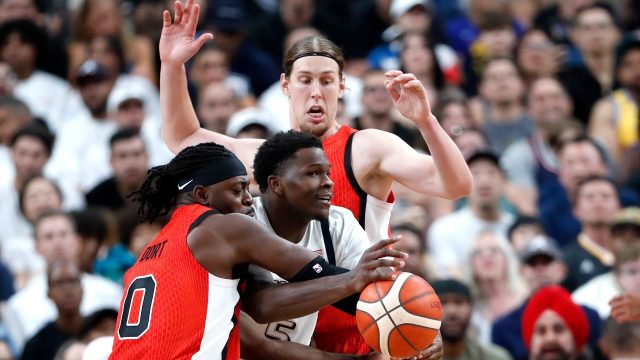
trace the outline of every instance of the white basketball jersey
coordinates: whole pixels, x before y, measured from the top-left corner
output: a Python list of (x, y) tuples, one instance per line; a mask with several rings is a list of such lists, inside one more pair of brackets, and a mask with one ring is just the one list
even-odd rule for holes
[[(370, 246), (367, 235), (353, 215), (349, 210), (341, 207), (331, 206), (329, 217), (329, 227), (335, 255), (336, 265), (348, 269), (353, 269), (357, 264), (364, 251)], [(305, 345), (310, 344), (317, 320), (317, 312), (300, 318), (260, 325), (264, 330), (265, 336), (272, 339), (296, 342)], [(328, 260), (320, 221), (312, 220), (308, 226), (302, 239), (298, 244), (314, 252)], [(253, 206), (257, 219), (273, 231), (260, 198), (255, 198)], [(287, 281), (272, 273), (275, 282), (282, 283)]]

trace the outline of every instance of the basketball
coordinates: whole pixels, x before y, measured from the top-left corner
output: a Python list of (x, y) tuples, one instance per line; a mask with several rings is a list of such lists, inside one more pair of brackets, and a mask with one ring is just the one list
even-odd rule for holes
[(415, 356), (430, 346), (436, 336), (441, 324), (441, 303), (436, 293), (427, 281), (415, 275), (405, 272), (399, 272), (395, 281), (379, 281), (369, 284), (361, 294), (357, 305), (356, 320), (358, 328), (368, 345), (378, 352), (388, 356), (404, 358)]

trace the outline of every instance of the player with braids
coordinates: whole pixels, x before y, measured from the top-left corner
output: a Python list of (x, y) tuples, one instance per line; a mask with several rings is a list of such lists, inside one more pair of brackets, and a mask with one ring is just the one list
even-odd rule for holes
[[(248, 179), (245, 167), (235, 155), (218, 144), (204, 143), (184, 149), (167, 165), (153, 168), (141, 189), (133, 195), (140, 203), (139, 211), (145, 220), (151, 220), (174, 209), (170, 220), (144, 250), (124, 279), (125, 290), (119, 311), (113, 349), (110, 359), (240, 359), (239, 322), (241, 296), (243, 309), (259, 322), (277, 321), (305, 315), (331, 303), (354, 312), (358, 293), (371, 281), (395, 278), (388, 266), (403, 266), (405, 254), (384, 248), (395, 240), (383, 241), (367, 250), (355, 269), (350, 271), (333, 266), (313, 252), (282, 239), (251, 217), (253, 202), (248, 192)], [(272, 283), (255, 286), (253, 282), (241, 284), (251, 263), (272, 271), (288, 281), (300, 283), (276, 286)], [(315, 294), (317, 288), (327, 289), (327, 293)], [(394, 259), (382, 259), (388, 255)]]

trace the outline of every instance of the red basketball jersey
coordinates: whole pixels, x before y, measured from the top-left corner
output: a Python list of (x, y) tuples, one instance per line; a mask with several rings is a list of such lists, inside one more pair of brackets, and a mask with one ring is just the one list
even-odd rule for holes
[(218, 212), (204, 206), (195, 204), (178, 207), (168, 223), (145, 249), (134, 265), (126, 274), (124, 279), (125, 289), (117, 320), (113, 349), (110, 359), (205, 359), (238, 360), (240, 355), (238, 322), (240, 307), (238, 287), (240, 280), (218, 278), (206, 271), (193, 256), (187, 244), (187, 234), (207, 217)]
[[(366, 231), (370, 241), (375, 241), (387, 237), (389, 225), (389, 220), (393, 199), (392, 192), (385, 203), (368, 195), (358, 184), (351, 165), (353, 136), (358, 130), (343, 125), (336, 133), (323, 141), (324, 150), (331, 165), (331, 179), (334, 183), (334, 196), (331, 204), (349, 209)], [(349, 354), (365, 354), (372, 351), (366, 343), (357, 328), (355, 317), (332, 307), (327, 307), (320, 310), (314, 336), (317, 348), (330, 352)]]

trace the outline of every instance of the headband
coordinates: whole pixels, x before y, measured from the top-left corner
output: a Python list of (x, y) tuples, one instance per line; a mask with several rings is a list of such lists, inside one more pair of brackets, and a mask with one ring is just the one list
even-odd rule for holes
[(291, 60), (291, 64), (297, 60), (303, 57), (314, 56), (321, 56), (329, 58), (335, 61), (336, 63), (341, 64), (335, 56), (328, 52), (320, 51), (306, 51), (298, 54)]
[(203, 167), (191, 173), (182, 176), (177, 183), (177, 188), (180, 193), (191, 192), (197, 185), (208, 186), (234, 177), (239, 176), (247, 175), (246, 169), (243, 163), (234, 155), (223, 158), (216, 159), (214, 163), (209, 166)]

